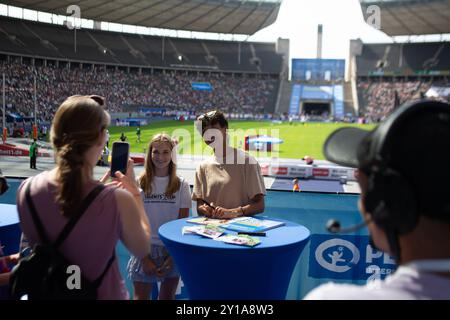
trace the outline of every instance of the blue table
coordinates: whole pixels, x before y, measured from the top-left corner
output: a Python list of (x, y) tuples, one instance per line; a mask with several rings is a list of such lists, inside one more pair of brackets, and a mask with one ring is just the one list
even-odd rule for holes
[(9, 255), (14, 254), (19, 252), (21, 231), (19, 223), (19, 219), (17, 210), (16, 205), (6, 204), (0, 204), (0, 243), (2, 246), (3, 252), (5, 255)]
[[(182, 235), (181, 231), (183, 226), (194, 225), (186, 222), (187, 218), (169, 222), (159, 227), (159, 236), (169, 251), (178, 267), (190, 299), (197, 300), (211, 299), (215, 300), (248, 299), (268, 299), (285, 300), (292, 273), (301, 253), (310, 238), (310, 231), (305, 227), (295, 223), (279, 219), (286, 225), (266, 231), (267, 237), (260, 237), (261, 243), (254, 247), (240, 246), (217, 241), (194, 234)], [(225, 231), (234, 235), (235, 232)]]

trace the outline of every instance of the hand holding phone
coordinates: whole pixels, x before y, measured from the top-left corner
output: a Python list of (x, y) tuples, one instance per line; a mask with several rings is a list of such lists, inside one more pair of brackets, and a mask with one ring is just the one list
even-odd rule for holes
[(119, 171), (125, 175), (126, 175), (128, 163), (129, 153), (129, 144), (125, 142), (114, 142), (112, 148), (111, 173), (111, 177), (115, 177), (115, 171)]

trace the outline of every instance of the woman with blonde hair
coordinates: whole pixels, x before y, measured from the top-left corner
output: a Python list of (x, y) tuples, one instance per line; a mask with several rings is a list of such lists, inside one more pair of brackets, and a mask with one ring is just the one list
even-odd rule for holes
[[(79, 266), (82, 273), (89, 281), (97, 283), (97, 299), (128, 299), (128, 294), (119, 270), (118, 262), (115, 256), (115, 248), (119, 238), (129, 250), (138, 257), (144, 257), (150, 252), (149, 243), (150, 229), (138, 188), (134, 182), (133, 167), (130, 161), (126, 176), (119, 172), (115, 173), (115, 183), (103, 186), (103, 182), (109, 177), (108, 171), (100, 182), (94, 179), (93, 170), (107, 140), (106, 129), (110, 121), (110, 117), (103, 107), (104, 99), (98, 96), (73, 96), (66, 99), (57, 110), (52, 123), (51, 138), (55, 153), (56, 167), (52, 170), (43, 172), (24, 181), (20, 186), (17, 193), (17, 204), (22, 230), (32, 246), (47, 242), (54, 243), (68, 223), (73, 221), (83, 210), (84, 200), (97, 191), (96, 195), (63, 242), (59, 245), (58, 250), (72, 264)], [(44, 230), (34, 223), (30, 210), (36, 212)], [(30, 197), (35, 209), (30, 204)], [(118, 183), (122, 188), (113, 185)]]
[(172, 220), (188, 217), (191, 206), (189, 183), (177, 175), (175, 162), (176, 144), (169, 135), (161, 133), (154, 136), (149, 144), (145, 164), (145, 169), (137, 181), (140, 187), (146, 213), (150, 222), (152, 230), (151, 243), (151, 254), (141, 259), (135, 256), (131, 257), (128, 264), (128, 272), (134, 286), (134, 298), (138, 300), (148, 300), (153, 286), (161, 280), (161, 285), (158, 298), (162, 300), (175, 299), (175, 293), (179, 280), (179, 273), (173, 261), (158, 235), (158, 230), (161, 225)]

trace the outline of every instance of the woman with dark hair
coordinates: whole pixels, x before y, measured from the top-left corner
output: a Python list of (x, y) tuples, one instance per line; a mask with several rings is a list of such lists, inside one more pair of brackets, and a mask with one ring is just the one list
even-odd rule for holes
[[(33, 221), (26, 198), (26, 191), (29, 187), (31, 198), (50, 242), (54, 242), (71, 217), (80, 212), (84, 198), (108, 178), (108, 171), (100, 182), (94, 179), (93, 170), (107, 140), (106, 129), (110, 121), (108, 113), (103, 109), (104, 99), (98, 96), (72, 96), (65, 100), (58, 109), (53, 120), (50, 136), (55, 152), (56, 167), (50, 171), (45, 171), (23, 182), (17, 191), (17, 205), (22, 229), (31, 246), (43, 242)], [(149, 254), (150, 227), (144, 211), (139, 189), (134, 181), (132, 162), (130, 161), (126, 176), (119, 172), (115, 173), (115, 182), (104, 187), (95, 198), (68, 236), (58, 249), (65, 258), (80, 268), (83, 275), (90, 281), (96, 280), (105, 272), (97, 291), (97, 299), (127, 299), (128, 294), (119, 270), (118, 262), (114, 257), (115, 246), (120, 238), (130, 252), (141, 258)]]

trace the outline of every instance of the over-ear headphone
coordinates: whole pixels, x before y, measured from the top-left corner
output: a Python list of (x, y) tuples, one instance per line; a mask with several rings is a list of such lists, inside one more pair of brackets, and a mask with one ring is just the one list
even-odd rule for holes
[(371, 213), (371, 220), (377, 224), (381, 228), (385, 230), (392, 229), (401, 234), (411, 231), (416, 225), (418, 220), (417, 205), (415, 201), (414, 192), (409, 182), (398, 171), (386, 166), (378, 165), (373, 167), (371, 172), (369, 173), (367, 191), (364, 198), (362, 200), (367, 212)]
[(421, 100), (408, 103), (395, 110), (390, 117), (362, 141), (358, 150), (358, 160), (360, 164), (360, 168), (368, 177), (367, 190), (362, 200), (367, 212), (371, 214), (371, 219), (378, 226), (386, 232), (394, 255), (399, 253), (397, 236), (413, 230), (417, 225), (419, 218), (418, 206), (414, 189), (409, 181), (396, 169), (391, 166), (390, 159), (392, 151), (391, 145), (394, 140), (394, 136), (398, 134), (410, 118), (434, 113), (438, 116), (442, 113), (450, 114), (450, 108), (448, 104), (427, 100)]

